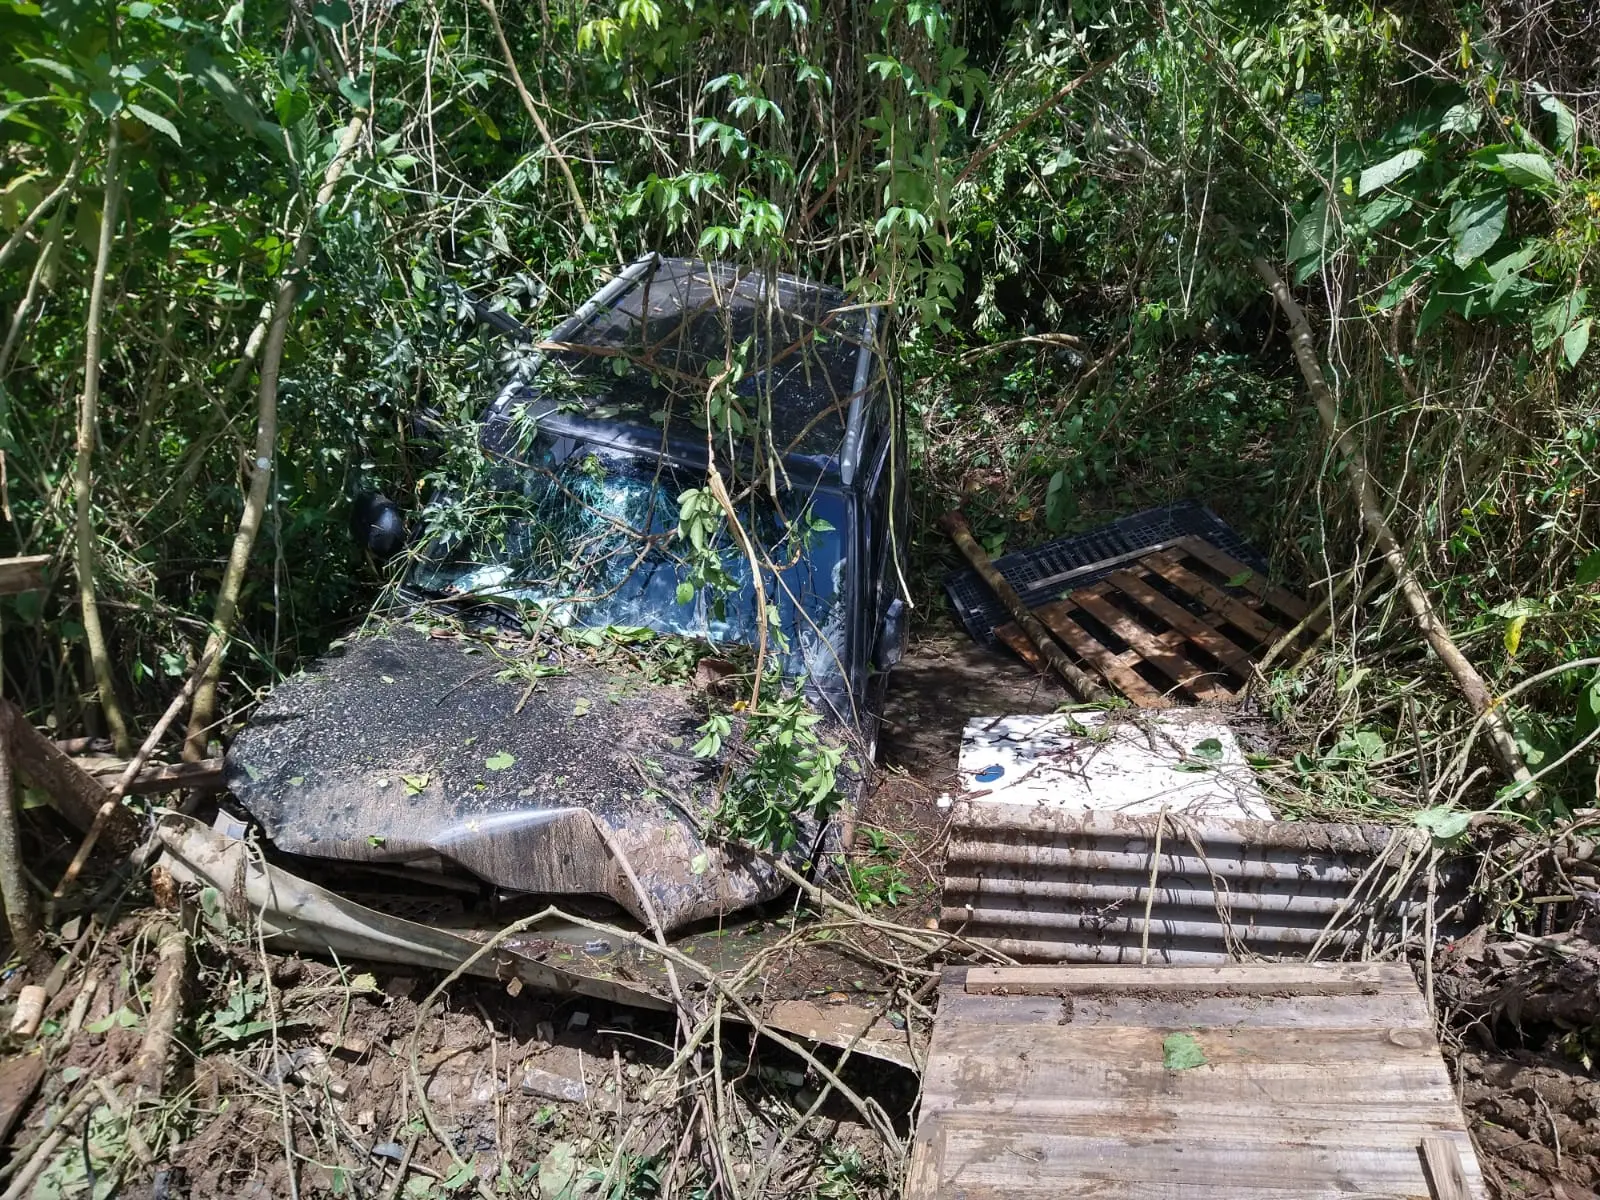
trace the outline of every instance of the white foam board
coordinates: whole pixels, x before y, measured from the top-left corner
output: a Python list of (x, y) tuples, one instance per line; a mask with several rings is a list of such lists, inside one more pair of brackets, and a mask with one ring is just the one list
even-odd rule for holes
[(1232, 730), (1205, 711), (1177, 709), (1133, 714), (1096, 712), (971, 718), (965, 727), (959, 761), (962, 799), (1141, 815), (1163, 812), (1199, 818), (1270, 820), (1274, 817)]

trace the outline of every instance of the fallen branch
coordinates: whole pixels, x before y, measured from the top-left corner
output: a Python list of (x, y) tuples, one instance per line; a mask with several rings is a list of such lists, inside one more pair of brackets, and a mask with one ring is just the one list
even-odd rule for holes
[(52, 916), (55, 906), (76, 879), (113, 814), (121, 805), (122, 800), (169, 728), (192, 698), (216, 654), (215, 649), (202, 659), (129, 762), (97, 812), (82, 842), (63, 874), (51, 897), (50, 906)]
[(992, 590), (1045, 659), (1079, 700), (1090, 701), (1104, 700), (1108, 695), (1097, 681), (1070, 661), (1042, 624), (996, 567), (974, 537), (966, 519), (959, 511), (953, 510), (940, 518), (940, 525), (952, 538), (971, 564)]
[(187, 963), (187, 935), (182, 928), (173, 925), (163, 932), (157, 944), (157, 964), (152, 984), (150, 1006), (146, 1031), (139, 1050), (130, 1067), (134, 1103), (159, 1100), (166, 1072), (175, 1030), (182, 1011), (182, 999)]
[[(47, 793), (63, 817), (78, 829), (88, 831), (109, 795), (107, 789), (31, 725), (13, 702), (0, 696), (0, 728), (10, 749), (13, 763), (29, 781)], [(131, 813), (117, 805), (109, 819), (109, 829), (103, 833), (121, 853), (131, 848), (140, 840), (138, 830)]]
[(1363, 521), (1387, 563), (1421, 632), (1464, 694), (1486, 732), (1491, 745), (1512, 780), (1527, 787), (1532, 781), (1505, 710), (1495, 706), (1483, 677), (1459, 649), (1411, 567), (1403, 549), (1387, 521), (1366, 460), (1360, 446), (1348, 430), (1340, 427), (1336, 402), (1322, 373), (1309, 321), (1283, 281), (1264, 258), (1256, 256), (1251, 263), (1289, 322), (1294, 354), (1327, 433), (1344, 461), (1349, 490)]

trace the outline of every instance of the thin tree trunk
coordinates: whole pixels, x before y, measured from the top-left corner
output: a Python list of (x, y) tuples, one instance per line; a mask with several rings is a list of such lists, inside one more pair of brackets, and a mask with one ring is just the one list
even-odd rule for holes
[(1463, 692), (1475, 713), (1485, 716), (1484, 727), (1494, 751), (1513, 780), (1526, 786), (1532, 780), (1508, 717), (1497, 707), (1483, 678), (1458, 647), (1407, 560), (1407, 556), (1388, 523), (1362, 449), (1350, 432), (1340, 427), (1335, 399), (1321, 370), (1313, 335), (1307, 318), (1286, 285), (1264, 258), (1252, 258), (1252, 265), (1289, 321), (1293, 353), (1329, 436), (1344, 459), (1349, 490), (1370, 535), (1374, 538), (1422, 634)]
[(0, 891), (16, 954), (24, 961), (30, 959), (37, 948), (39, 930), (36, 910), (23, 872), (16, 806), (14, 802), (14, 781), (8, 729), (0, 724)]
[(132, 751), (132, 741), (114, 690), (110, 660), (95, 595), (95, 537), (92, 520), (92, 459), (96, 435), (104, 298), (120, 198), (120, 126), (114, 119), (110, 124), (105, 164), (104, 200), (97, 255), (91, 287), (86, 338), (85, 373), (79, 412), (76, 465), (74, 478), (76, 509), (76, 551), (75, 566), (85, 638), (102, 711), (119, 756), (127, 756)]
[(480, 0), (489, 18), (516, 90), (526, 111), (534, 123), (548, 152), (555, 160), (577, 209), (586, 232), (593, 236), (595, 227), (592, 218), (567, 159), (562, 155), (524, 82), (500, 20), (494, 0)]
[(203, 657), (209, 662), (195, 695), (184, 748), (184, 758), (193, 761), (205, 757), (207, 737), (216, 718), (216, 689), (249, 561), (266, 509), (273, 475), (277, 433), (277, 390), (288, 330), (298, 296), (300, 278), (309, 260), (314, 240), (313, 230), (320, 210), (327, 205), (366, 121), (365, 112), (352, 117), (344, 130), (312, 207), (297, 236), (293, 260), (278, 286), (262, 351), (258, 388), (258, 420), (250, 484), (239, 526), (219, 590), (210, 633)]

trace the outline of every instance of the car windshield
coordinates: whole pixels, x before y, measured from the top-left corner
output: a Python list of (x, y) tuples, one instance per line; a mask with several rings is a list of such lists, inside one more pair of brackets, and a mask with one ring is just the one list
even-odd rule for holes
[[(408, 576), (412, 586), (435, 595), (535, 605), (561, 625), (641, 627), (732, 644), (755, 644), (757, 600), (748, 560), (726, 529), (710, 543), (726, 576), (721, 587), (694, 587), (676, 535), (680, 494), (700, 482), (663, 460), (544, 431), (514, 461), (492, 459), (484, 482), (467, 492), (438, 498), (430, 507), (424, 549)], [(769, 499), (748, 501), (741, 506), (741, 521), (763, 553), (762, 579), (767, 601), (776, 607), (778, 636), (771, 647), (788, 673), (817, 679), (845, 673), (845, 504), (840, 494), (818, 489), (773, 503)]]

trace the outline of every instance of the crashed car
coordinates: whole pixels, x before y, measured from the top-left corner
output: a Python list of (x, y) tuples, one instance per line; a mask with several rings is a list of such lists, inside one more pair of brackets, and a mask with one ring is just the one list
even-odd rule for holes
[[(453, 480), (418, 519), (402, 594), (410, 608), (273, 690), (227, 752), (228, 787), (279, 851), (313, 858), (474, 876), (497, 893), (605, 897), (645, 923), (673, 930), (776, 897), (788, 886), (771, 856), (721, 837), (707, 816), (732, 767), (704, 746), (710, 693), (618, 665), (654, 643), (691, 638), (724, 665), (760, 642), (759, 612), (767, 611), (766, 656), (840, 746), (841, 815), (848, 821), (875, 742), (879, 697), (903, 638), (900, 555), (906, 505), (903, 444), (882, 308), (850, 303), (839, 290), (783, 275), (651, 255), (633, 263), (527, 353), (482, 416), (472, 479)], [(713, 465), (751, 545), (728, 522), (695, 540), (682, 532), (690, 496), (704, 496)], [(796, 868), (818, 859), (830, 822), (806, 819), (783, 855)], [(574, 653), (548, 650), (554, 633)]]

